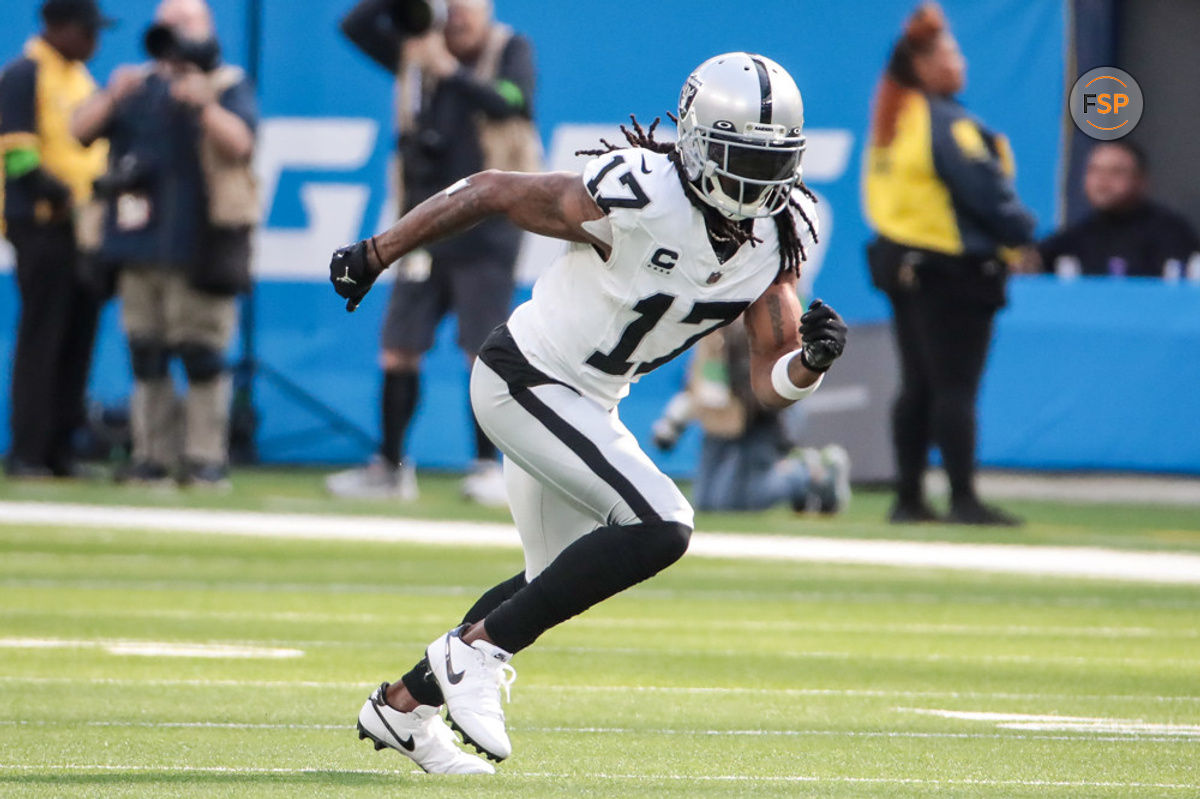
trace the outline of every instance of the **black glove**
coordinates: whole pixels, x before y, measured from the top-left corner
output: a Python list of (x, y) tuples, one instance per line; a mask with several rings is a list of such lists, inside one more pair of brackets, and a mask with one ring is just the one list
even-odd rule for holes
[(330, 261), (330, 278), (336, 293), (347, 299), (346, 309), (349, 313), (356, 309), (382, 271), (371, 264), (368, 254), (369, 240), (363, 240), (335, 251)]
[(656, 448), (664, 452), (672, 452), (685, 429), (670, 418), (662, 417), (654, 422), (652, 426), (652, 442)]
[(846, 343), (847, 326), (835, 310), (818, 299), (812, 302), (800, 321), (800, 332), (803, 342), (800, 358), (803, 365), (812, 372), (826, 372), (834, 361), (842, 355)]

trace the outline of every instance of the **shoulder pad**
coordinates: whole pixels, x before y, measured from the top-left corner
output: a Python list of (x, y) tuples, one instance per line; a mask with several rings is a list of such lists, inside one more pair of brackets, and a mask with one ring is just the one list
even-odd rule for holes
[(586, 165), (582, 177), (587, 191), (606, 214), (610, 214), (615, 210), (641, 211), (651, 205), (653, 200), (663, 198), (662, 184), (668, 179), (677, 182), (673, 166), (665, 155), (638, 148), (626, 148), (598, 156)]

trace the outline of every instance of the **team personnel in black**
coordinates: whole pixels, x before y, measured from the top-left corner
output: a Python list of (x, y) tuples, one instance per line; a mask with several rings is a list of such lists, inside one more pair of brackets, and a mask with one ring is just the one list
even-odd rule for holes
[(66, 476), (72, 473), (71, 436), (84, 420), (84, 400), (100, 302), (80, 267), (80, 246), (75, 227), (92, 195), (92, 182), (104, 172), (107, 148), (103, 141), (84, 148), (70, 133), (71, 114), (96, 88), (85, 64), (96, 48), (98, 30), (107, 23), (94, 0), (46, 0), (42, 7), (44, 31), (29, 40), (22, 55), (4, 67), (0, 75), (0, 154), (4, 184), (0, 197), (7, 236), (16, 251), (16, 278), (22, 304), (12, 367), (11, 445), (4, 466), (10, 477)]
[[(494, 18), (491, 0), (448, 0), (444, 25), (439, 21), (438, 4), (427, 0), (360, 0), (342, 20), (342, 32), (362, 51), (397, 78), (399, 210), (407, 211), (453, 182), (486, 168), (528, 172), (540, 169), (540, 143), (531, 121), (535, 78), (532, 49), (528, 40)], [(472, 362), (490, 331), (508, 316), (514, 284), (514, 269), (521, 232), (507, 220), (497, 218), (408, 256), (399, 267), (382, 332), (382, 442), (379, 454), (365, 467), (330, 476), (326, 484), (332, 493), (344, 496), (388, 496), (412, 500), (417, 491), (414, 469), (405, 455), (405, 440), (419, 396), (419, 370), (423, 354), (433, 346), (435, 329), (448, 311), (456, 314), (459, 347)], [(497, 451), (477, 424), (473, 424), (477, 459), (463, 485), (463, 494), (473, 501), (497, 506), (506, 502)]]
[(1011, 152), (1004, 137), (987, 129), (954, 100), (965, 81), (965, 62), (936, 4), (919, 7), (894, 49), (879, 88), (864, 172), (866, 213), (877, 234), (868, 251), (873, 281), (891, 300), (903, 382), (893, 410), (893, 437), (897, 460), (898, 494), (890, 516), (893, 522), (931, 521), (939, 517), (925, 501), (922, 488), (931, 443), (937, 445), (951, 483), (950, 522), (972, 524), (1017, 524), (1016, 518), (980, 502), (975, 490), (975, 401), (991, 338), (994, 313), (1005, 304), (1006, 263), (1000, 248), (1030, 244), (1035, 221), (1013, 193)]
[(1200, 241), (1192, 227), (1181, 215), (1148, 199), (1148, 175), (1145, 154), (1135, 144), (1123, 139), (1096, 144), (1090, 152), (1084, 182), (1084, 192), (1093, 211), (1079, 222), (1057, 232), (1038, 244), (1037, 253), (1045, 269), (1069, 276), (1077, 274), (1179, 279), (1200, 251)]

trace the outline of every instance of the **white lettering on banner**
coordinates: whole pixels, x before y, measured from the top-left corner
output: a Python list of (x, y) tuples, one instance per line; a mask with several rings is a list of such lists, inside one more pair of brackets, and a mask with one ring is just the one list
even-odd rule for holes
[[(278, 228), (265, 225), (258, 234), (255, 276), (276, 279), (325, 280), (328, 275), (328, 256), (334, 249), (359, 239), (372, 185), (365, 183), (310, 181), (300, 186), (300, 198), (306, 217), (305, 226), (298, 228)], [(256, 166), (266, 213), (273, 207), (282, 174), (289, 169), (346, 172), (360, 169), (371, 158), (379, 128), (376, 120), (363, 118), (298, 118), (280, 117), (264, 120), (260, 128)]]
[[(256, 275), (270, 279), (324, 280), (327, 276), (324, 254), (359, 237), (371, 186), (386, 185), (388, 193), (375, 229), (384, 230), (397, 216), (390, 178), (368, 184), (308, 182), (299, 189), (308, 224), (302, 230), (266, 228), (260, 233)], [(359, 169), (370, 158), (379, 126), (371, 119), (332, 119), (274, 118), (263, 123), (258, 168), (268, 209), (273, 205), (281, 173), (287, 169), (321, 169), (348, 171)], [(849, 130), (828, 129), (807, 131), (808, 147), (804, 160), (805, 178), (814, 183), (834, 182), (845, 176), (855, 138)], [(580, 171), (587, 157), (573, 155), (575, 150), (594, 148), (601, 136), (613, 140), (615, 125), (561, 124), (555, 128), (548, 156), (547, 169)], [(566, 243), (527, 233), (523, 240), (517, 264), (518, 281), (532, 283), (565, 249)], [(828, 202), (818, 204), (822, 234), (820, 243), (813, 249), (803, 273), (801, 289), (808, 294), (820, 268), (834, 228), (834, 210)]]

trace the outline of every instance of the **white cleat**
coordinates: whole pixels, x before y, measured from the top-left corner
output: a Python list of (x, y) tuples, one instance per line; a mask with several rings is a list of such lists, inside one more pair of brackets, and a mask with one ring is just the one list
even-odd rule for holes
[(360, 739), (370, 739), (377, 750), (387, 747), (394, 749), (412, 760), (426, 772), (440, 774), (494, 774), (496, 769), (485, 760), (460, 750), (455, 736), (442, 720), (436, 707), (423, 704), (410, 712), (401, 712), (388, 705), (385, 699), (388, 683), (384, 683), (369, 698), (360, 711), (357, 727)]
[(462, 734), (464, 740), (490, 759), (500, 762), (511, 754), (511, 743), (505, 729), (505, 720), (500, 698), (501, 687), (506, 693), (517, 674), (509, 663), (512, 654), (481, 640), (468, 645), (461, 638), (462, 628), (457, 628), (438, 638), (427, 647), (426, 654), (431, 670), (441, 689), (447, 706), (447, 718), (451, 726)]

